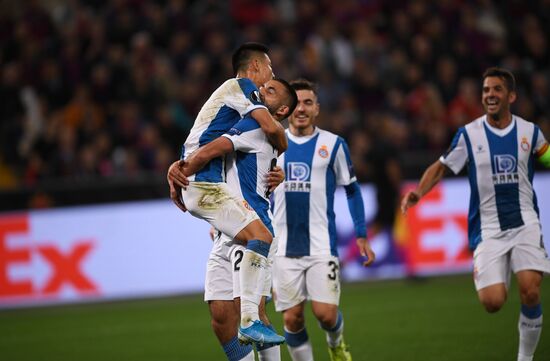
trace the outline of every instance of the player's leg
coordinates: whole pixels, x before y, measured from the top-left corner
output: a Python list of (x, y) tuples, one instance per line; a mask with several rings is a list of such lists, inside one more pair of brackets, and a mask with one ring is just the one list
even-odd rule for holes
[(507, 298), (507, 287), (505, 283), (499, 283), (493, 285), (482, 288), (483, 289), (478, 290), (478, 297), (481, 303), (484, 307), (486, 311), (490, 313), (494, 313), (500, 310), (504, 304)]
[(479, 300), (487, 312), (492, 313), (499, 311), (506, 301), (509, 282), (511, 273), (510, 258), (510, 246), (505, 247), (508, 243), (498, 239), (486, 239), (477, 248), (474, 253), (474, 281)]
[[(281, 361), (280, 349), (280, 345), (265, 343), (262, 345), (255, 345), (258, 353), (258, 357), (260, 361)], [(259, 316), (261, 321), (270, 329), (274, 332), (276, 332), (271, 323), (267, 315), (265, 306), (266, 302), (266, 297), (262, 297), (259, 309)], [(240, 298), (235, 298), (235, 303), (237, 307), (237, 310), (240, 309)]]
[(511, 267), (517, 278), (518, 282), (521, 304), (520, 314), (518, 323), (519, 339), (518, 361), (528, 361), (532, 360), (542, 331), (543, 319), (541, 303), (541, 287), (543, 276), (543, 272), (550, 273), (550, 260), (545, 249), (543, 244), (540, 226), (538, 224), (520, 228), (512, 241), (516, 243), (511, 252)]
[(254, 321), (259, 319), (258, 310), (261, 298), (261, 294), (267, 275), (267, 260), (272, 240), (272, 236), (263, 223), (259, 220), (255, 220), (245, 227), (235, 238), (241, 241), (246, 241), (246, 245), (240, 265), (240, 270), (239, 274), (241, 289), (241, 327), (249, 327)]
[(215, 228), (231, 238), (246, 242), (246, 250), (242, 258), (240, 275), (241, 293), (241, 325), (239, 329), (239, 338), (244, 342), (254, 342), (258, 341), (279, 344), (285, 339), (266, 327), (259, 321), (258, 308), (261, 297), (260, 293), (265, 277), (267, 258), (272, 240), (272, 235), (253, 210), (249, 207), (245, 206), (246, 202), (238, 196), (224, 183), (191, 182), (187, 189), (182, 192), (183, 199), (190, 213), (196, 217), (206, 220)]
[[(241, 293), (239, 276), (240, 268), (240, 263), (244, 254), (245, 248), (239, 245), (234, 245), (232, 248), (231, 256), (233, 267), (233, 294), (235, 298), (234, 300), (238, 310), (240, 310), (240, 291)], [(259, 318), (266, 326), (275, 332), (268, 317), (267, 318), (265, 303), (266, 305), (266, 296), (270, 295), (271, 287), (271, 263), (268, 259), (268, 272), (269, 276), (266, 280), (262, 294), (262, 298), (259, 309)], [(256, 345), (260, 361), (280, 361), (280, 346), (273, 344), (265, 344), (261, 346)]]
[(239, 314), (238, 309), (233, 301), (219, 300), (209, 301), (209, 306), (211, 317), (211, 325), (226, 355), (228, 360), (232, 361), (243, 360), (249, 361), (254, 360), (254, 354), (252, 346), (242, 344), (238, 341), (237, 334), (237, 328), (239, 321)]
[(542, 273), (537, 271), (526, 270), (516, 273), (518, 282), (521, 302), (521, 310), (518, 324), (519, 336), (519, 340), (518, 361), (529, 361), (532, 359), (541, 335), (543, 321), (542, 310), (540, 299), (540, 289), (542, 281)]
[(312, 347), (305, 327), (304, 312), (304, 303), (307, 297), (305, 282), (305, 265), (300, 258), (290, 258), (282, 256), (276, 256), (274, 260), (273, 271), (273, 282), (275, 306), (278, 312), (283, 312), (283, 317), (286, 343), (290, 354), (293, 361), (309, 361), (313, 360), (313, 356)]
[(240, 240), (249, 238), (254, 236), (256, 239), (246, 241), (246, 248), (240, 250), (240, 258), (238, 268), (238, 283), (240, 287), (240, 314), (239, 339), (243, 342), (254, 342), (262, 347), (266, 344), (278, 345), (284, 342), (284, 337), (278, 335), (273, 328), (266, 325), (260, 321), (259, 307), (266, 288), (266, 283), (272, 279), (269, 275), (271, 271), (271, 267), (268, 261), (268, 257), (272, 240), (272, 235), (261, 221), (255, 220), (248, 225), (237, 235), (236, 239)]
[(313, 355), (312, 346), (309, 339), (305, 325), (305, 321), (304, 310), (305, 302), (300, 303), (283, 311), (283, 316), (285, 332), (285, 337), (288, 349), (289, 352), (293, 361), (313, 361)]
[(231, 273), (232, 265), (227, 254), (229, 248), (218, 238), (214, 238), (214, 244), (207, 263), (207, 268), (205, 280), (205, 299), (209, 304), (209, 308), (211, 316), (211, 324), (215, 334), (223, 348), (228, 360), (232, 361), (241, 360), (254, 360), (254, 355), (251, 346), (242, 345), (238, 342), (237, 335), (237, 328), (239, 320), (239, 314), (238, 309), (233, 300), (233, 282)]
[(343, 316), (338, 307), (340, 295), (340, 286), (339, 263), (337, 258), (332, 256), (322, 257), (310, 257), (310, 267), (307, 273), (306, 282), (308, 293), (312, 301), (312, 310), (321, 327), (325, 332), (331, 360), (336, 361), (350, 361), (352, 358), (344, 339), (343, 335), (344, 329), (344, 323)]
[[(272, 244), (272, 248), (268, 257), (268, 276), (265, 281), (264, 286), (262, 293), (262, 300), (260, 304), (259, 311), (260, 320), (272, 330), (276, 332), (267, 315), (266, 309), (266, 305), (268, 297), (271, 296), (272, 284), (272, 275), (273, 269), (272, 265), (273, 261), (273, 247), (277, 245)], [(260, 361), (281, 361), (280, 345), (270, 344), (265, 344), (263, 345), (257, 345), (256, 348), (258, 352), (258, 357)]]

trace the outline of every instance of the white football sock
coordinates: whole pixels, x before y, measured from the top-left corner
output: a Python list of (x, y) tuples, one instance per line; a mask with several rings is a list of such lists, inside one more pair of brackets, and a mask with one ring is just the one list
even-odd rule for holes
[(254, 320), (259, 320), (258, 310), (264, 286), (266, 274), (267, 258), (264, 256), (249, 249), (246, 249), (244, 253), (239, 274), (239, 278), (241, 287), (241, 326), (246, 327), (250, 326)]
[(328, 346), (332, 348), (336, 347), (341, 341), (343, 333), (344, 327), (343, 317), (340, 311), (338, 311), (338, 314), (336, 323), (333, 327), (329, 329), (325, 329), (323, 328), (326, 332), (326, 338)]
[(543, 316), (541, 314), (539, 317), (531, 319), (527, 317), (521, 312), (518, 324), (519, 334), (519, 342), (518, 361), (532, 361), (534, 353), (541, 335), (542, 327)]
[(262, 361), (281, 361), (280, 345), (276, 345), (268, 348), (262, 349), (258, 351), (259, 360)]
[(292, 347), (287, 345), (288, 349), (289, 352), (293, 361), (313, 361), (313, 355), (312, 346), (309, 340), (297, 347)]
[(305, 326), (303, 329), (297, 332), (291, 332), (286, 329), (284, 330), (287, 347), (293, 361), (313, 361), (313, 355), (312, 346), (309, 340)]

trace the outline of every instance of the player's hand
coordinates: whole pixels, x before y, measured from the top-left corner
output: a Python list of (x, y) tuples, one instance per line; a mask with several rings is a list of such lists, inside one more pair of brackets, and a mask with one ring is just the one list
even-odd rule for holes
[(406, 193), (401, 202), (401, 210), (404, 215), (406, 214), (408, 209), (412, 207), (418, 203), (420, 199), (420, 196), (414, 191), (410, 191)]
[(167, 175), (167, 180), (169, 185), (170, 193), (170, 197), (174, 203), (178, 208), (184, 212), (188, 211), (181, 196), (181, 192), (189, 183), (186, 176), (183, 174), (182, 169), (185, 163), (183, 160), (173, 162), (170, 166)]
[(173, 182), (174, 185), (179, 187), (184, 190), (189, 184), (188, 178), (184, 175), (183, 169), (186, 164), (184, 160), (178, 160), (180, 161), (173, 162), (170, 166), (168, 170), (167, 177), (168, 183)]
[(268, 172), (266, 178), (266, 182), (269, 188), (270, 193), (274, 191), (277, 186), (283, 182), (285, 178), (285, 174), (281, 167), (277, 166), (272, 170)]
[(174, 203), (178, 208), (184, 212), (188, 211), (183, 201), (181, 194), (182, 188), (174, 183), (172, 180), (168, 180), (169, 185), (170, 189), (170, 197)]
[(367, 260), (363, 262), (363, 266), (365, 267), (369, 267), (375, 260), (375, 254), (373, 250), (371, 248), (366, 238), (362, 237), (356, 239), (356, 242), (362, 256), (367, 258)]

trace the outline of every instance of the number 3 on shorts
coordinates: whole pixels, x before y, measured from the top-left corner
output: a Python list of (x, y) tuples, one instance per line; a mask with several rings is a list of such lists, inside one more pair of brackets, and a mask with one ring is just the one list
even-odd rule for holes
[(331, 280), (336, 280), (338, 277), (338, 273), (339, 267), (336, 261), (330, 261), (329, 260), (328, 265), (331, 269), (331, 273), (328, 274), (328, 278)]

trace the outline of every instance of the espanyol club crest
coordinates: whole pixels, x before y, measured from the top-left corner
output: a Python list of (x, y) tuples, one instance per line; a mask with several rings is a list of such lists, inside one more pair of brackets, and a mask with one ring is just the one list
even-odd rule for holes
[(327, 158), (329, 156), (329, 152), (326, 145), (322, 145), (318, 151), (319, 156), (323, 158)]
[(248, 202), (245, 200), (242, 201), (244, 206), (247, 210), (252, 211), (252, 209)]
[(521, 149), (526, 152), (528, 152), (530, 148), (530, 146), (529, 142), (528, 142), (526, 137), (522, 137), (521, 144)]

